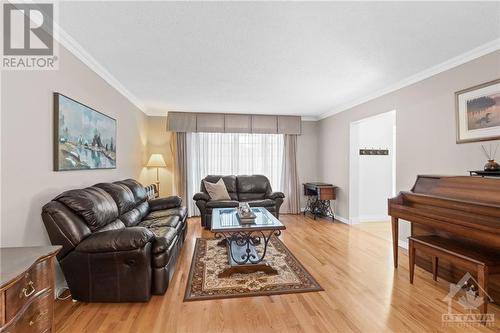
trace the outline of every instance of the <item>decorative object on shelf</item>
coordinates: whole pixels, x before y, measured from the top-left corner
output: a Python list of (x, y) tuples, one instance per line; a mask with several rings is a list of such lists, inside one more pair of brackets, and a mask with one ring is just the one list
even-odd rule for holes
[(500, 170), (500, 165), (494, 160), (487, 160), (489, 161), (485, 164), (484, 169), (486, 171), (496, 171)]
[(156, 180), (157, 190), (159, 194), (160, 192), (160, 187), (159, 172), (159, 168), (163, 168), (167, 166), (165, 162), (162, 154), (152, 154), (150, 157), (148, 162), (146, 166), (148, 167), (152, 167), (156, 168)]
[(359, 155), (389, 155), (389, 150), (387, 149), (360, 149), (359, 151)]
[(472, 87), (455, 93), (457, 126), (457, 143), (494, 140), (500, 139), (500, 79)]
[(489, 146), (489, 149), (486, 149), (484, 145), (481, 145), (482, 150), (486, 157), (488, 161), (484, 166), (484, 171), (498, 171), (500, 170), (500, 166), (495, 160), (496, 153), (498, 149), (498, 143), (493, 150), (492, 145)]
[(242, 224), (251, 224), (255, 223), (256, 216), (253, 212), (248, 203), (242, 202), (240, 202), (238, 207), (237, 214), (236, 214), (241, 225)]
[(112, 169), (116, 168), (116, 134), (117, 129), (116, 120), (87, 106), (59, 93), (54, 93), (54, 171), (84, 170), (87, 169)]

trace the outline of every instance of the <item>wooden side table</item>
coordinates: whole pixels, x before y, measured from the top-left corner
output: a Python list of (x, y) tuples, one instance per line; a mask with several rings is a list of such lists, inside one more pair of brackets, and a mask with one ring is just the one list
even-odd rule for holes
[(61, 248), (60, 246), (46, 246), (42, 247), (24, 247), (0, 248), (0, 333), (24, 333), (55, 332), (53, 316), (54, 316), (54, 276), (54, 264), (55, 256)]
[(331, 184), (324, 183), (318, 182), (314, 182), (310, 183), (303, 183), (304, 194), (307, 198), (307, 202), (303, 213), (305, 216), (307, 212), (311, 212), (316, 220), (317, 216), (331, 217), (333, 221), (335, 218), (331, 203), (332, 200), (336, 200), (336, 191), (337, 187)]

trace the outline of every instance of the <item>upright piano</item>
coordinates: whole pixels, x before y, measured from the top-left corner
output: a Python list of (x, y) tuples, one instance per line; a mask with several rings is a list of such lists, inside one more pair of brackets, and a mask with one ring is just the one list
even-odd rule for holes
[[(395, 197), (388, 200), (388, 212), (392, 220), (393, 249), (394, 267), (398, 266), (398, 220), (402, 219), (411, 222), (411, 236), (434, 235), (461, 241), (467, 244), (484, 246), (500, 252), (500, 179), (464, 176), (418, 176), (416, 182), (410, 191), (402, 191)], [(449, 281), (457, 281), (465, 272), (449, 263), (439, 263), (439, 275)], [(490, 284), (490, 292), (494, 299), (500, 300), (500, 278), (493, 275)], [(416, 264), (431, 272), (431, 259), (417, 253)]]

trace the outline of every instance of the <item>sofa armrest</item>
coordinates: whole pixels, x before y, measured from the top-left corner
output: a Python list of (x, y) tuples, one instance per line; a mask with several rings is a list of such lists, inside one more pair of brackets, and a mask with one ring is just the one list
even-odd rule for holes
[(126, 251), (141, 248), (154, 239), (154, 234), (149, 230), (143, 227), (130, 227), (126, 228), (93, 233), (82, 241), (75, 249), (77, 252), (96, 253), (109, 252)]
[(208, 201), (210, 200), (210, 196), (206, 193), (202, 192), (198, 192), (200, 193), (196, 193), (193, 197), (193, 200), (197, 201), (199, 200)]
[(178, 196), (170, 196), (168, 197), (158, 198), (150, 200), (148, 202), (150, 207), (152, 211), (163, 210), (179, 207), (180, 207), (182, 203), (182, 199)]
[(285, 196), (283, 192), (273, 192), (268, 195), (268, 199), (270, 199), (274, 200), (278, 198), (284, 198)]

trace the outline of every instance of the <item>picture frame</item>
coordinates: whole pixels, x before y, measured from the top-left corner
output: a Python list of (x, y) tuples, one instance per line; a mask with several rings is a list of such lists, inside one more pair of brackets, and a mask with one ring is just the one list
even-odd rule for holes
[(89, 170), (102, 169), (116, 169), (116, 163), (117, 131), (117, 120), (90, 107), (58, 92), (53, 92), (53, 99), (54, 106), (53, 123), (53, 171), (60, 171)]
[(456, 123), (457, 136), (456, 141), (458, 144), (463, 143), (496, 140), (500, 139), (500, 79), (491, 81), (462, 90), (455, 93)]

